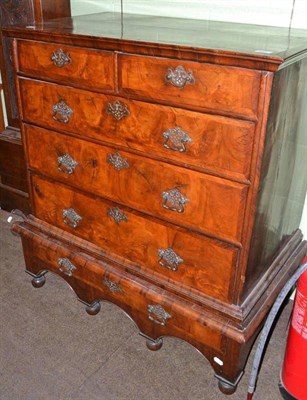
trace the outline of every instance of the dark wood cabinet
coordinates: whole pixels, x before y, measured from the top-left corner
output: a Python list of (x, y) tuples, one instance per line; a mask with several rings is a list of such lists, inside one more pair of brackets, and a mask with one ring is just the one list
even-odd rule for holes
[[(283, 285), (292, 274), (307, 251), (307, 247), (298, 228), (306, 193), (307, 169), (302, 167), (305, 162), (307, 87), (307, 49), (305, 41), (298, 35), (279, 28), (253, 30), (249, 25), (212, 23), (205, 32), (201, 21), (107, 14), (61, 19), (30, 27), (20, 26), (3, 29), (3, 37), (12, 43), (17, 93), (30, 190), (32, 214), (12, 228), (22, 237), (26, 266), (35, 287), (43, 286), (48, 270), (58, 274), (72, 287), (91, 315), (100, 310), (100, 301), (107, 300), (117, 305), (133, 318), (151, 350), (159, 350), (164, 336), (170, 335), (186, 340), (202, 352), (212, 365), (221, 390), (228, 394), (233, 393), (242, 375), (247, 357), (267, 313)], [(255, 45), (264, 37), (269, 48), (259, 51)]]
[[(4, 37), (1, 43), (0, 60), (0, 67), (3, 83), (8, 124), (5, 130), (0, 133), (0, 207), (10, 211), (16, 207), (26, 213), (30, 212), (30, 207), (28, 194), (26, 172), (26, 167), (21, 140), (19, 116), (16, 97), (16, 88), (15, 86), (11, 52), (12, 52), (11, 39)], [(6, 0), (0, 2), (0, 27), (22, 24), (32, 25), (50, 19), (70, 16), (70, 0)]]

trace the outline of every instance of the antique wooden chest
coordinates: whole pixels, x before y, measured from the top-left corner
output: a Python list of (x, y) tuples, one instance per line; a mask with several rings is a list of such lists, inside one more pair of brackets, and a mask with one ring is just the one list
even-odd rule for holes
[(19, 26), (3, 29), (3, 35), (12, 39), (17, 91), (29, 180), (32, 214), (12, 228), (22, 239), (27, 270), (33, 277), (33, 286), (43, 286), (48, 271), (58, 274), (72, 287), (91, 315), (99, 312), (101, 300), (107, 300), (119, 306), (135, 321), (150, 350), (160, 349), (163, 336), (171, 335), (186, 340), (198, 349), (210, 361), (223, 393), (233, 393), (241, 376), (250, 350), (263, 321), (278, 292), (297, 267), (307, 248), (298, 229), (306, 190), (307, 171), (306, 166), (307, 49), (306, 38), (288, 30), (232, 24), (106, 13), (97, 15), (60, 19), (35, 26)]

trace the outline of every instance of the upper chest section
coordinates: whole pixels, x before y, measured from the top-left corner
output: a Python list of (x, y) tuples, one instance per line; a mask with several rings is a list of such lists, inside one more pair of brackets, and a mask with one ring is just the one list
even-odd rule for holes
[(25, 76), (74, 86), (98, 92), (111, 93), (127, 97), (163, 104), (167, 104), (194, 110), (253, 120), (257, 118), (258, 95), (260, 84), (261, 72), (256, 70), (162, 57), (154, 57), (114, 51), (97, 50), (75, 46), (71, 46), (23, 40), (17, 40), (17, 68), (19, 73)]

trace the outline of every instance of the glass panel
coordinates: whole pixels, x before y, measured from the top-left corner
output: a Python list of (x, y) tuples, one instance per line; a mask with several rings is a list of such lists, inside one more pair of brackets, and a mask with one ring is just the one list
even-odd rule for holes
[[(103, 2), (101, 8), (105, 12), (76, 16), (71, 19), (64, 19), (45, 22), (43, 28), (47, 30), (65, 33), (69, 32), (80, 35), (104, 37), (160, 44), (173, 44), (198, 48), (227, 50), (244, 53), (253, 53), (287, 58), (306, 48), (307, 30), (291, 29), (287, 27), (279, 27), (263, 26), (251, 24), (216, 21), (209, 19), (196, 19), (178, 18), (178, 3), (176, 7), (167, 9), (162, 7), (159, 9), (160, 13), (177, 15), (176, 17), (126, 13), (124, 8), (129, 6), (123, 2), (124, 12), (117, 11), (122, 4), (118, 0), (114, 1)], [(201, 16), (206, 7), (201, 2), (199, 14)], [(98, 3), (93, 2), (92, 6), (96, 8)], [(135, 11), (146, 11), (146, 7)], [(131, 12), (133, 8), (128, 8)], [(179, 13), (183, 17), (184, 13)], [(142, 3), (147, 4), (146, 0)]]
[(106, 12), (121, 12), (121, 0), (71, 0), (71, 15), (74, 16), (97, 13)]
[(249, 0), (247, 5), (246, 0), (137, 0), (110, 0), (106, 1), (98, 0), (71, 0), (72, 16), (103, 12), (120, 12), (121, 8), (127, 13), (182, 18), (187, 18), (216, 21), (233, 22), (262, 25), (286, 27), (290, 26), (297, 28), (307, 29), (307, 4), (306, 0)]

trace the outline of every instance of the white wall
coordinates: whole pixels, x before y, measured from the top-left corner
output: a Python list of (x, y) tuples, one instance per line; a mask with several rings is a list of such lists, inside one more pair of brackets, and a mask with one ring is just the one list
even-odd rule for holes
[[(307, 237), (307, 195), (306, 195), (304, 208), (301, 222), (300, 227), (304, 235), (305, 240)], [(306, 150), (306, 157), (307, 155), (307, 148)]]

